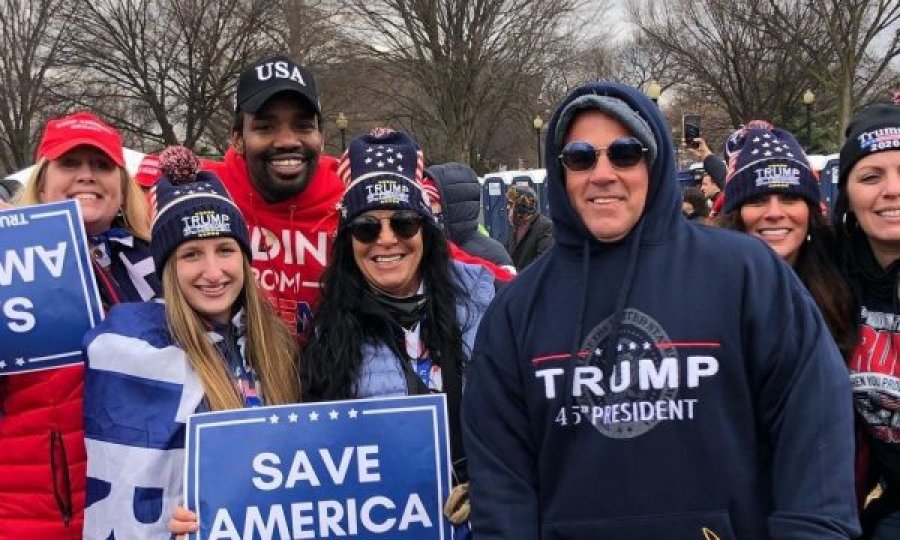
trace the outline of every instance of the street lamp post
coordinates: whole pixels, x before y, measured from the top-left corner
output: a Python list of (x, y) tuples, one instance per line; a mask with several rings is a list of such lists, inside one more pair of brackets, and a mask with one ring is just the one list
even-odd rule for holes
[(815, 95), (809, 88), (802, 94), (802, 100), (806, 108), (806, 132), (805, 136), (806, 140), (806, 150), (809, 151), (811, 147), (811, 112), (812, 106), (815, 100)]
[(345, 135), (346, 128), (348, 127), (348, 119), (343, 112), (339, 112), (336, 119), (336, 125), (340, 132), (341, 136), (341, 151), (343, 152), (346, 150)]
[(540, 139), (541, 130), (544, 124), (543, 120), (538, 116), (536, 115), (533, 121), (533, 126), (535, 130), (536, 134), (537, 144), (537, 167), (538, 169), (542, 168), (541, 145), (541, 137)]
[(654, 103), (658, 105), (658, 100), (661, 94), (662, 89), (660, 84), (657, 81), (653, 80), (648, 83), (646, 90), (646, 94)]

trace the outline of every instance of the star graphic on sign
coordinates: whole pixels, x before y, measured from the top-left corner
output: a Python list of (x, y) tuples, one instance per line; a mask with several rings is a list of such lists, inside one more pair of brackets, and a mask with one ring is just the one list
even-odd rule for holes
[(372, 158), (368, 157), (363, 161), (367, 164), (368, 164), (372, 162)]
[(25, 363), (25, 362), (24, 358), (20, 357), (16, 359), (15, 363), (19, 366), (23, 366)]
[(319, 416), (318, 412), (314, 411), (309, 414), (309, 420), (312, 421), (317, 421), (319, 417)]
[(350, 409), (348, 412), (348, 414), (349, 418), (354, 419), (356, 419), (358, 415), (358, 411), (355, 409)]
[(773, 155), (773, 153), (772, 152), (767, 150), (764, 154), (767, 157), (769, 157)]
[(332, 409), (329, 413), (329, 418), (332, 420), (336, 420), (339, 418), (339, 414), (336, 410)]
[(297, 422), (299, 417), (296, 413), (292, 412), (293, 413), (290, 413), (288, 417), (290, 423), (295, 423)]
[(277, 415), (273, 414), (269, 417), (270, 424), (277, 424), (279, 420), (279, 418)]

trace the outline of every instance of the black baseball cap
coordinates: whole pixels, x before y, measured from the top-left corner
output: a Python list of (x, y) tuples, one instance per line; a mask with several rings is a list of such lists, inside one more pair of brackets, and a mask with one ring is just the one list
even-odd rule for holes
[(242, 72), (238, 83), (236, 95), (236, 109), (243, 112), (254, 114), (273, 96), (278, 93), (288, 91), (296, 93), (310, 105), (317, 115), (321, 115), (318, 96), (313, 76), (308, 70), (284, 56), (269, 56), (258, 61)]

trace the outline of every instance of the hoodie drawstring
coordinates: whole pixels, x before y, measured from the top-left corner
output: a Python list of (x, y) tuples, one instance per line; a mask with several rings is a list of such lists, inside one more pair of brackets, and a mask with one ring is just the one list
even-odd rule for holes
[(563, 388), (565, 389), (566, 400), (564, 404), (567, 410), (573, 403), (573, 394), (571, 390), (573, 381), (575, 367), (578, 365), (583, 326), (587, 302), (589, 282), (590, 240), (585, 239), (582, 245), (582, 259), (581, 278), (583, 286), (578, 313), (578, 317), (574, 332), (572, 344), (570, 348), (570, 354), (572, 361), (565, 371)]
[[(603, 377), (608, 381), (615, 367), (616, 351), (619, 331), (623, 321), (628, 298), (634, 281), (644, 224), (643, 218), (636, 225), (629, 246), (624, 278), (615, 306), (601, 359), (602, 364), (610, 363), (610, 372), (604, 372)], [(572, 361), (566, 370), (564, 378), (564, 385), (566, 400), (564, 404), (567, 409), (574, 404), (574, 396), (572, 390), (574, 371), (580, 359), (579, 355), (588, 293), (589, 282), (590, 240), (585, 239), (582, 249), (582, 274), (583, 287), (577, 321), (574, 332), (571, 354)], [(585, 357), (590, 358), (590, 350)]]

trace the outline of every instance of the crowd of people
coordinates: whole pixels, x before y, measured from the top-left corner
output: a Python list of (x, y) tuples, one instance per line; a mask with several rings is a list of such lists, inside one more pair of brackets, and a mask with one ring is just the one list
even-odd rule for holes
[(384, 127), (353, 139), (340, 159), (323, 154), (322, 112), (313, 74), (287, 57), (275, 55), (246, 67), (237, 86), (230, 147), (221, 161), (200, 161), (186, 148), (172, 147), (148, 158), (135, 178), (126, 170), (119, 131), (87, 111), (52, 120), (45, 125), (31, 176), (10, 204), (20, 206), (75, 198), (81, 210), (105, 318), (84, 337), (84, 365), (0, 377), (0, 538), (167, 538), (197, 531), (197, 515), (185, 506), (183, 479), (186, 420), (193, 413), (272, 405), (440, 393), (446, 396), (453, 484), (443, 509), (458, 538), (900, 539), (900, 370), (896, 338), (900, 327), (900, 106), (888, 103), (865, 106), (852, 117), (840, 155), (838, 194), (833, 215), (825, 215), (816, 174), (793, 134), (768, 122), (750, 119), (727, 139), (720, 157), (701, 139), (694, 153), (704, 164), (699, 186), (681, 191), (669, 128), (655, 103), (635, 88), (612, 82), (585, 83), (560, 102), (550, 122), (545, 147), (550, 216), (541, 215), (538, 194), (524, 185), (507, 190), (509, 233), (505, 245), (479, 232), (480, 187), (474, 171), (460, 163), (426, 165), (426, 155), (411, 135)]

